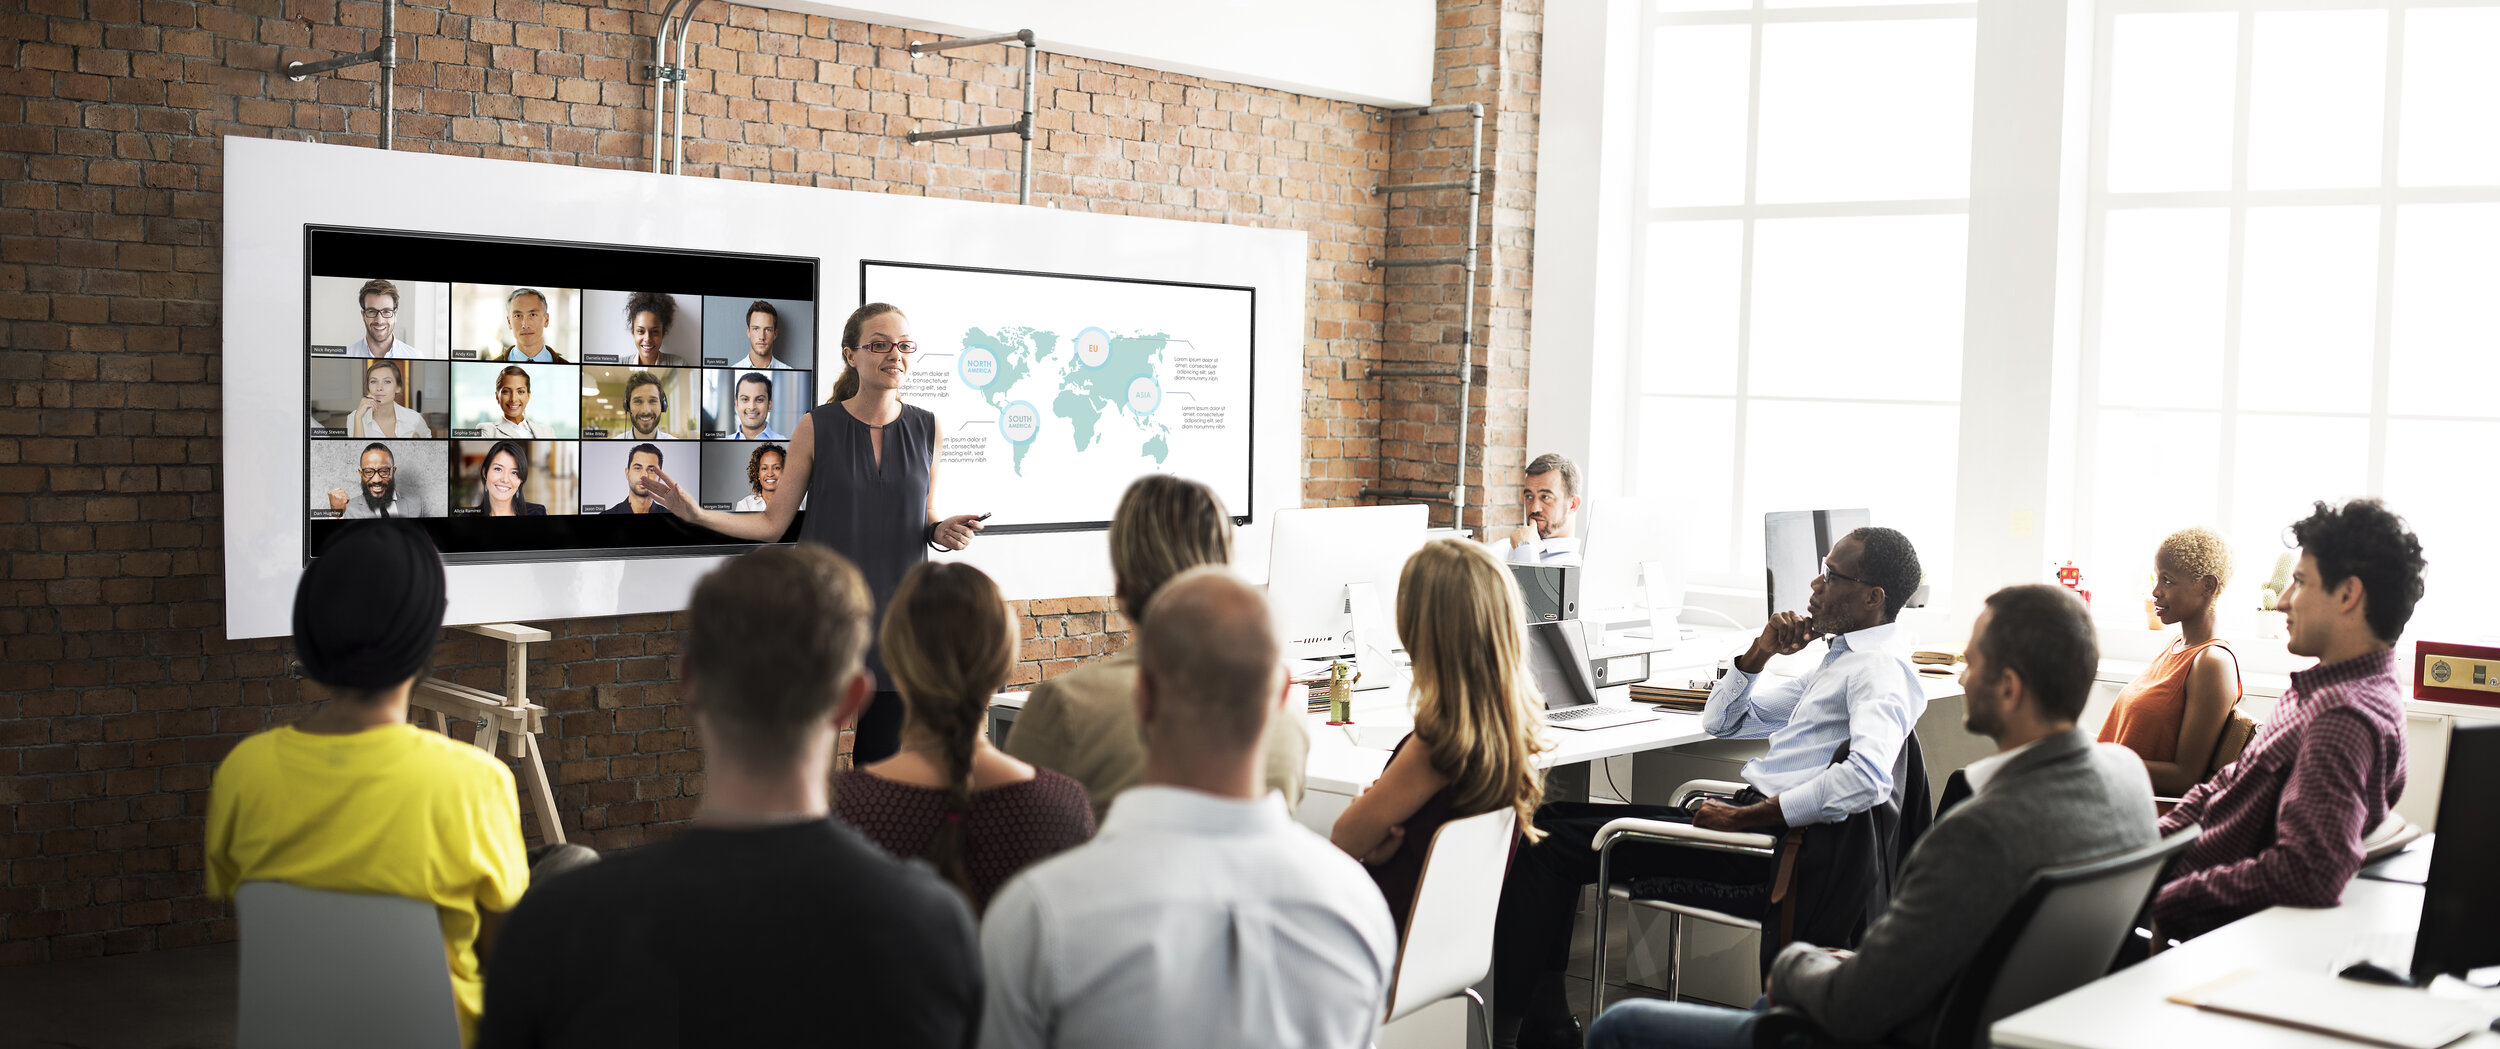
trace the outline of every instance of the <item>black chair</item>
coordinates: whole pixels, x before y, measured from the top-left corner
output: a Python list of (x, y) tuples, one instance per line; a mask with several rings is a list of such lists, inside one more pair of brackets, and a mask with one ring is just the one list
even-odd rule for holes
[[(2200, 828), (2190, 825), (2152, 844), (2111, 857), (2039, 871), (1941, 999), (1935, 1028), (1923, 1049), (1987, 1049), (1989, 1027), (1996, 1021), (2103, 977), (2169, 864), (2201, 834)], [(1769, 1011), (1756, 1029), (1756, 1045), (1764, 1049), (1853, 1045), (1829, 1038), (1801, 1012), (1783, 1006)], [(1921, 1044), (1889, 1039), (1878, 1044), (1890, 1047)]]

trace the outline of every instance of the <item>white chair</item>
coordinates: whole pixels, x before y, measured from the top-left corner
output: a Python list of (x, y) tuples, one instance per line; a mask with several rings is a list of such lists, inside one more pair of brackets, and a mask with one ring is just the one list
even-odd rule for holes
[[(1680, 1000), (1683, 974), (1683, 922), (1689, 918), (1745, 930), (1761, 931), (1761, 922), (1711, 909), (1666, 901), (1635, 899), (1630, 884), (1614, 881), (1611, 869), (1614, 845), (1629, 842), (1645, 842), (1759, 857), (1767, 861), (1778, 857), (1779, 838), (1768, 834), (1710, 831), (1677, 822), (1626, 817), (1608, 822), (1591, 842), (1600, 855), (1599, 887), (1592, 966), (1592, 1018), (1604, 1010), (1608, 907), (1614, 900), (1669, 913), (1669, 1000)], [(1693, 780), (1678, 787), (1672, 795), (1680, 806), (1697, 796), (1733, 797), (1748, 785), (1733, 781)]]
[(258, 881), (242, 884), (236, 896), (240, 922), (238, 1044), (243, 1049), (308, 1049), (352, 1045), (373, 1049), (461, 1049), (461, 1035), (437, 909), (426, 902), (401, 897), (312, 890), (276, 882)]
[(1516, 830), (1515, 811), (1505, 808), (1445, 823), (1435, 832), (1419, 881), (1392, 982), (1384, 1027), (1447, 998), (1465, 996), (1487, 1046), (1492, 1044), (1491, 1023), (1482, 998), (1473, 987), (1489, 974), (1496, 914)]

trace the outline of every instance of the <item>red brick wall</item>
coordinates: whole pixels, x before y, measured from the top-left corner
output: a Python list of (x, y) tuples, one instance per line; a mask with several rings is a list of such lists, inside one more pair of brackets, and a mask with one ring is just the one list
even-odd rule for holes
[[(374, 142), (370, 68), (293, 85), (274, 66), (372, 46), (380, 4), (323, 0), (20, 0), (0, 11), (0, 381), (0, 549), (8, 558), (0, 637), (0, 964), (189, 945), (234, 935), (223, 905), (201, 896), (201, 819), (212, 768), (240, 736), (300, 717), (319, 692), (290, 678), (284, 641), (223, 641), (219, 469), (220, 135)], [(1382, 358), (1388, 283), (1361, 263), (1383, 250), (1388, 215), (1365, 188), (1424, 159), (1361, 106), (1056, 55), (1043, 57), (1033, 202), (1072, 209), (1302, 229), (1309, 233), (1305, 499), (1351, 503), (1380, 472), (1382, 392), (1361, 370)], [(744, 7), (704, 5), (693, 28), (685, 174), (885, 192), (1013, 200), (1014, 140), (905, 145), (906, 130), (1012, 120), (1016, 71), (996, 48), (911, 59), (901, 30)], [(649, 12), (534, 0), (413, 0), (400, 6), (399, 148), (592, 167), (644, 166), (650, 153)], [(651, 615), (548, 622), (556, 638), (532, 651), (531, 697), (550, 709), (546, 751), (569, 834), (602, 848), (634, 845), (688, 817), (701, 765), (674, 690), (681, 616)], [(1512, 121), (1488, 141), (1497, 201), (1532, 201), (1534, 0), (1443, 0), (1442, 90), (1490, 101)], [(1477, 395), (1500, 445), (1520, 424), (1501, 375), (1525, 337), (1525, 222), (1494, 210), (1477, 310), (1493, 324), (1493, 388)], [(1106, 597), (1031, 601), (1019, 685), (1123, 646), (1126, 627)], [(500, 688), (501, 645), (450, 632), (437, 672), (481, 687)]]

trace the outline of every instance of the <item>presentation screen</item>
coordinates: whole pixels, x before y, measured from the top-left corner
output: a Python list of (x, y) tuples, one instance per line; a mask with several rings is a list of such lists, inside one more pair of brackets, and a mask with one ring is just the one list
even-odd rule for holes
[[(861, 263), (861, 301), (892, 303), (904, 312), (917, 345), (904, 380), (903, 400), (933, 412), (942, 435), (938, 483), (949, 491), (981, 493), (976, 510), (995, 515), (983, 526), (990, 534), (1107, 528), (1122, 493), (1135, 478), (1153, 471), (1207, 483), (1240, 523), (1248, 523), (1253, 471), (1253, 288), (866, 260)], [(829, 393), (840, 367), (819, 371), (820, 397)]]
[(752, 546), (684, 523), (648, 498), (645, 481), (660, 470), (711, 509), (756, 513), (781, 481), (787, 436), (810, 403), (817, 363), (818, 264), (815, 259), (682, 251), (306, 226), (303, 340), (308, 420), (301, 488), (307, 557), (348, 519), (396, 517), (420, 523), (452, 562), (613, 556)]

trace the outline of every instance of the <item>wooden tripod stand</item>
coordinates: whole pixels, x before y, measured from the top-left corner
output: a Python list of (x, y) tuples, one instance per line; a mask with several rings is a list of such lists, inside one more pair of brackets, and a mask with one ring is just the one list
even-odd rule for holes
[(485, 624), (453, 627), (506, 643), (505, 694), (498, 695), (430, 676), (419, 681), (410, 695), (409, 706), (429, 712), (433, 729), (447, 734), (450, 718), (473, 722), (477, 729), (473, 743), (492, 755), (499, 740), (505, 744), (507, 756), (523, 760), (522, 779), (539, 816), (544, 844), (563, 844), (565, 838), (537, 735), (543, 730), (544, 707), (528, 702), (526, 690), (526, 654), (529, 643), (551, 640), (549, 631), (518, 624)]

